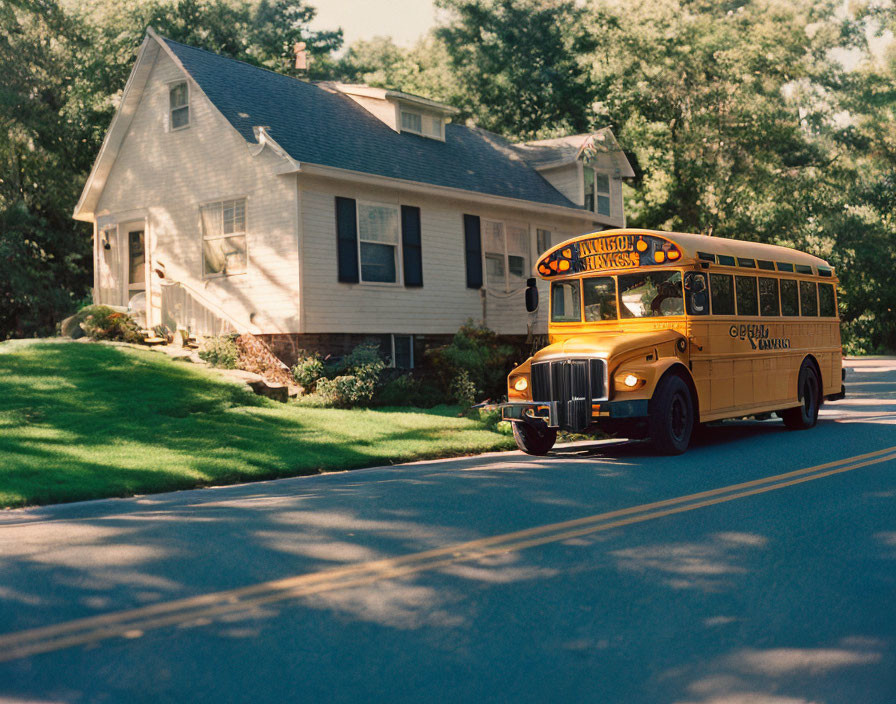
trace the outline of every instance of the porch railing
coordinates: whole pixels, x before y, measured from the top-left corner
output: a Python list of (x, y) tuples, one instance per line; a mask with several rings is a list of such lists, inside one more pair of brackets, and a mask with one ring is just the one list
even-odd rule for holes
[(239, 320), (225, 311), (219, 306), (188, 285), (174, 281), (163, 281), (161, 287), (161, 322), (172, 330), (180, 328), (189, 330), (191, 334), (201, 336), (214, 336), (232, 333), (256, 333), (260, 332), (257, 327)]

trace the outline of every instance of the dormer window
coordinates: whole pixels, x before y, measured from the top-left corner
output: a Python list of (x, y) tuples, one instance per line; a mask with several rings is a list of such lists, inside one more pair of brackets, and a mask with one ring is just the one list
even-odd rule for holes
[(401, 110), (401, 125), (402, 131), (408, 131), (420, 134), (422, 133), (422, 115), (419, 113), (413, 112), (406, 110)]
[(604, 173), (596, 172), (592, 167), (584, 166), (584, 205), (585, 209), (601, 215), (610, 216), (610, 187), (609, 176)]
[(409, 132), (423, 136), (441, 140), (443, 139), (442, 129), (443, 123), (441, 118), (430, 113), (422, 112), (401, 108), (401, 132)]
[(186, 80), (169, 85), (169, 124), (172, 131), (188, 127), (189, 125), (189, 95), (188, 86)]

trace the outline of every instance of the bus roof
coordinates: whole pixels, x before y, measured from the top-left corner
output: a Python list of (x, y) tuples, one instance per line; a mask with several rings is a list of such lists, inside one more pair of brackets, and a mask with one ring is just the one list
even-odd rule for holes
[[(810, 254), (786, 247), (697, 234), (659, 231), (633, 228), (626, 228), (592, 232), (576, 236), (552, 247), (539, 257), (534, 269), (542, 278), (546, 278), (540, 267), (547, 263), (553, 253), (568, 250), (570, 245), (588, 240), (627, 236), (658, 238), (669, 242), (681, 252), (677, 261), (668, 260), (669, 264), (692, 263), (702, 261), (714, 261), (719, 264), (726, 265), (726, 261), (720, 261), (718, 256), (733, 257), (737, 260), (761, 260), (820, 268), (828, 273), (833, 269), (828, 262)], [(568, 274), (581, 273), (573, 269)], [(551, 278), (562, 273), (550, 274)], [(608, 266), (607, 269), (618, 267)]]

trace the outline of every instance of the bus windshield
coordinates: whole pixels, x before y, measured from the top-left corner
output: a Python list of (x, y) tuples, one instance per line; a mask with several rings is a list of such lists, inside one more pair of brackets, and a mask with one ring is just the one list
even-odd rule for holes
[(580, 297), (580, 282), (576, 280), (552, 282), (551, 297), (551, 321), (556, 322), (581, 322)]
[(621, 318), (636, 318), (684, 315), (682, 281), (681, 272), (666, 270), (622, 275), (618, 276)]
[(613, 277), (607, 276), (605, 277), (594, 277), (584, 279), (584, 312), (586, 322), (617, 320), (616, 282)]
[(684, 315), (684, 303), (681, 271), (673, 270), (657, 270), (614, 276), (599, 276), (553, 282), (551, 290), (551, 322), (582, 322), (584, 313), (584, 322), (596, 322), (626, 319)]

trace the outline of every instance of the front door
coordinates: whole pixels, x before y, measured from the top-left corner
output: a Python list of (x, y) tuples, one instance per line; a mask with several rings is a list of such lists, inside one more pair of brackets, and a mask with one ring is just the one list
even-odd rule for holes
[(128, 300), (137, 292), (146, 290), (146, 261), (145, 238), (143, 229), (128, 230), (127, 239)]

